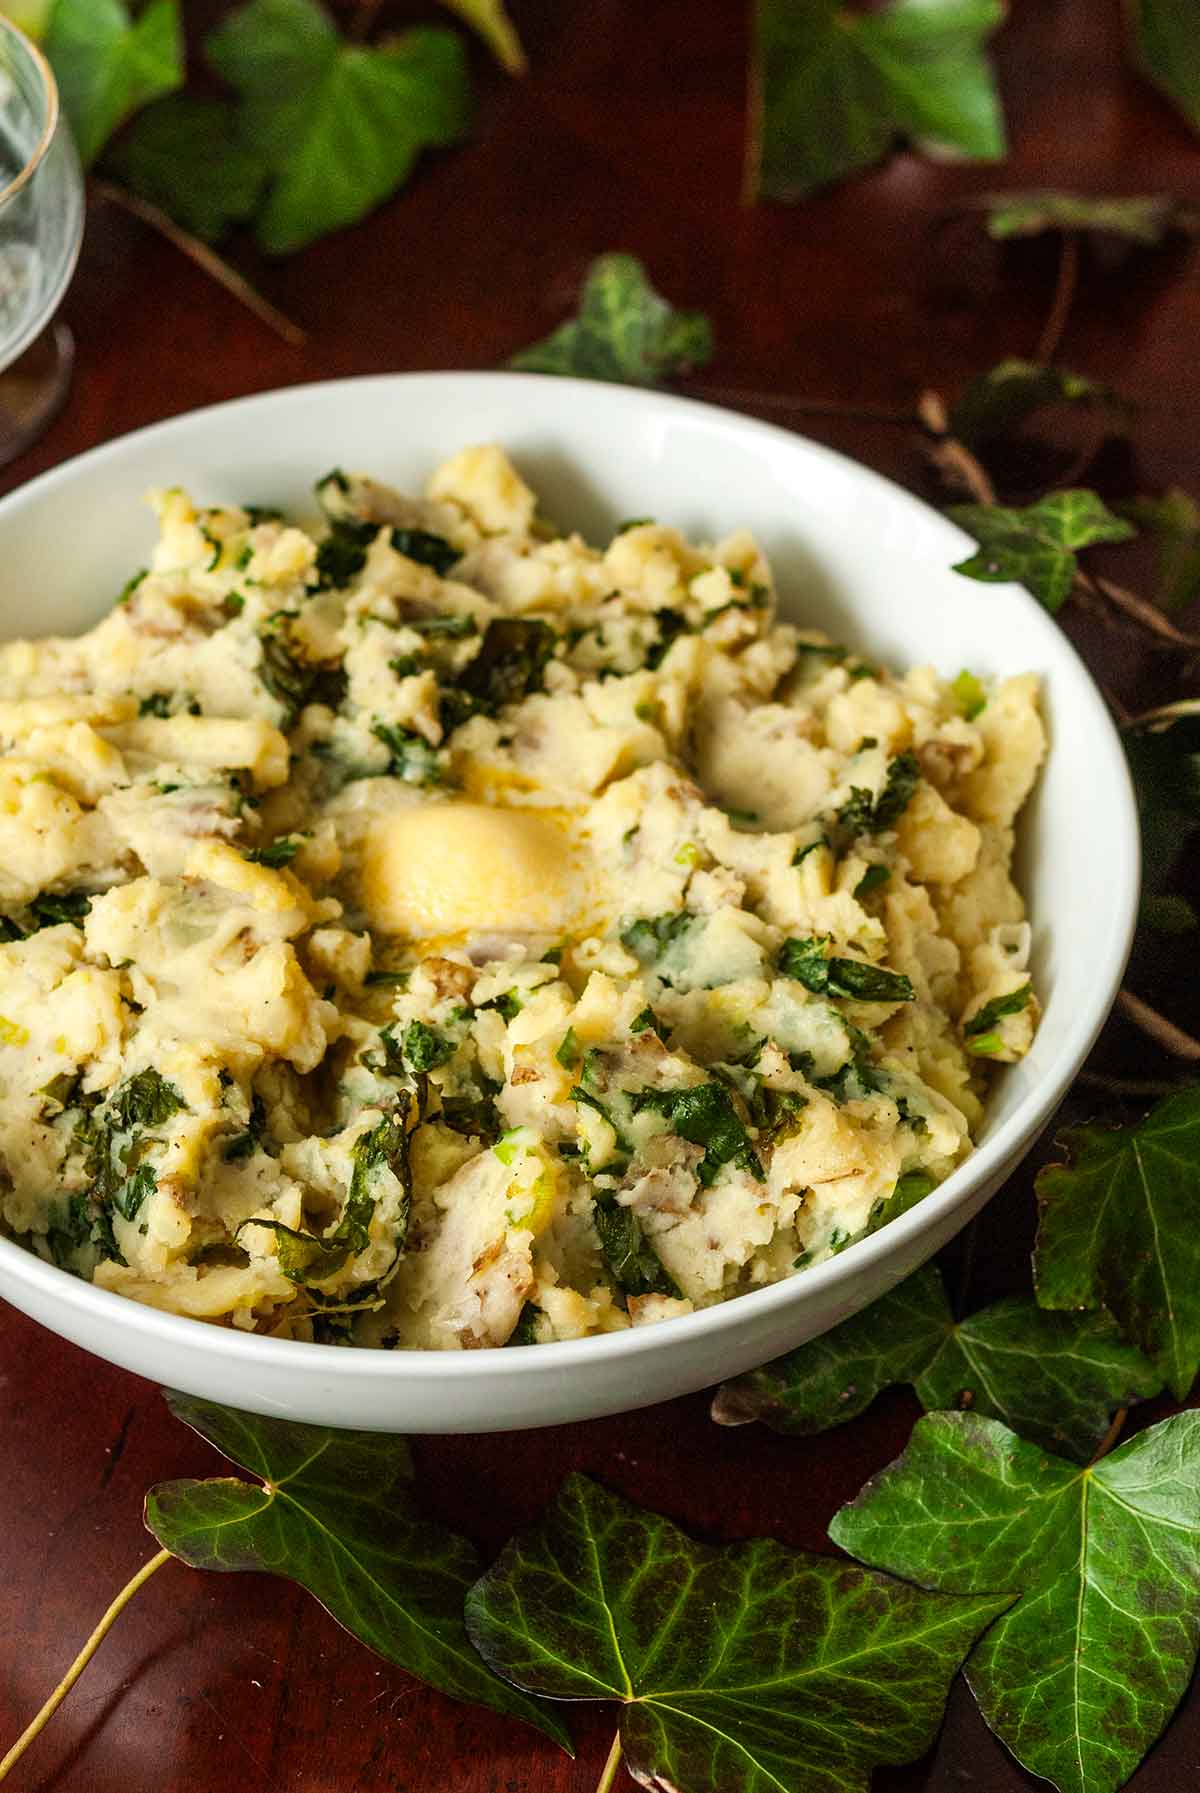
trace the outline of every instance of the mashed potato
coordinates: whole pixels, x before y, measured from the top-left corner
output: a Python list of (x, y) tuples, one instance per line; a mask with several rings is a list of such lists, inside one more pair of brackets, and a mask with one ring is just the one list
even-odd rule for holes
[(465, 1348), (572, 1338), (682, 1315), (817, 1263), (918, 1200), (968, 1153), (991, 1066), (1023, 1055), (1037, 1023), (1022, 900), (1009, 877), (1014, 823), (1045, 751), (1035, 678), (945, 681), (926, 667), (898, 679), (813, 631), (776, 623), (771, 572), (749, 534), (698, 547), (650, 521), (626, 524), (603, 552), (538, 521), (535, 497), (497, 447), (471, 447), (436, 471), (423, 501), (336, 471), (317, 488), (325, 521), (312, 533), (251, 507), (198, 508), (178, 489), (155, 495), (161, 531), (153, 557), (91, 633), (0, 648), (0, 1211), (8, 1234), (81, 1277), (164, 1309), (276, 1335), (387, 1346)]

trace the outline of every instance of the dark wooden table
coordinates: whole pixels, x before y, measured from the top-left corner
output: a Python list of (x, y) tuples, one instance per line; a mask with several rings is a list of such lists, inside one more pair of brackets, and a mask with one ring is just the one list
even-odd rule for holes
[[(1119, 60), (1117, 0), (1017, 0), (996, 49), (1011, 126), (1013, 154), (1002, 169), (937, 166), (911, 156), (801, 208), (745, 211), (737, 203), (743, 112), (744, 10), (718, 0), (513, 0), (534, 71), (518, 86), (475, 57), (480, 104), (472, 142), (423, 168), (407, 193), (365, 224), (276, 267), (240, 257), (265, 290), (310, 333), (306, 348), (288, 348), (137, 221), (97, 203), (66, 314), (78, 338), (79, 375), (67, 410), (40, 445), (0, 476), (0, 491), (127, 429), (216, 400), (303, 380), (378, 370), (493, 366), (559, 320), (591, 256), (621, 246), (641, 254), (668, 295), (711, 313), (719, 347), (713, 367), (689, 386), (800, 428), (915, 486), (927, 477), (914, 433), (901, 427), (808, 409), (810, 401), (905, 411), (924, 385), (951, 392), (971, 373), (1034, 347), (1054, 281), (1054, 249), (1041, 242), (1002, 249), (943, 213), (958, 200), (996, 186), (1059, 185), (1119, 193), (1170, 190), (1200, 202), (1200, 143)], [(294, 1588), (266, 1578), (205, 1576), (171, 1564), (140, 1595), (11, 1784), (66, 1793), (330, 1792), (585, 1793), (595, 1785), (613, 1727), (610, 1713), (580, 1711), (574, 1765), (523, 1728), (445, 1700), (375, 1660)], [(166, 1415), (148, 1360), (145, 1381), (106, 1367), (5, 1309), (0, 1339), (4, 1467), (0, 1523), (0, 1749), (30, 1717), (112, 1595), (153, 1549), (139, 1519), (144, 1489), (162, 1477), (219, 1472), (216, 1456)], [(805, 1444), (711, 1425), (704, 1395), (621, 1418), (518, 1437), (417, 1440), (420, 1475), (432, 1509), (489, 1548), (539, 1512), (568, 1468), (580, 1468), (715, 1540), (764, 1534), (820, 1550), (831, 1513), (904, 1445), (916, 1407), (896, 1394), (848, 1429)], [(1109, 268), (1090, 265), (1062, 359), (1138, 398), (1131, 447), (1111, 450), (1113, 490), (1200, 489), (1199, 252), (1186, 242)], [(1034, 1786), (985, 1729), (960, 1683), (938, 1748), (919, 1766), (876, 1776), (878, 1793), (1014, 1793)], [(1028, 1166), (982, 1220), (973, 1286), (980, 1300), (1020, 1285), (1033, 1224)], [(1085, 618), (1072, 626), (1104, 680), (1133, 703), (1162, 687), (1163, 661)], [(1194, 1696), (1136, 1782), (1137, 1793), (1182, 1793), (1200, 1770), (1200, 1698)], [(1139, 989), (1179, 1011), (1181, 985), (1144, 951), (1134, 966)], [(1114, 1063), (1140, 1054), (1116, 1023), (1102, 1049)]]

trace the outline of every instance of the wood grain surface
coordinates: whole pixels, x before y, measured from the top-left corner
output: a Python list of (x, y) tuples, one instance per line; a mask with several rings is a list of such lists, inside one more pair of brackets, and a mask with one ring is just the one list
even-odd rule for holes
[[(828, 441), (919, 490), (928, 478), (914, 431), (820, 406), (909, 411), (920, 387), (949, 391), (1004, 356), (1032, 352), (1054, 287), (1055, 250), (1044, 242), (998, 247), (954, 208), (992, 187), (1058, 185), (1118, 193), (1171, 191), (1200, 202), (1200, 144), (1120, 59), (1117, 0), (1015, 0), (996, 50), (1012, 134), (1011, 159), (997, 170), (933, 164), (910, 156), (802, 207), (743, 210), (738, 204), (745, 18), (728, 0), (512, 0), (533, 64), (525, 82), (509, 83), (473, 52), (479, 107), (471, 143), (424, 165), (408, 191), (365, 224), (274, 266), (237, 244), (239, 263), (309, 334), (305, 348), (288, 348), (137, 220), (94, 202), (81, 265), (64, 311), (78, 339), (79, 375), (66, 411), (42, 442), (0, 476), (0, 491), (114, 435), (201, 404), (299, 381), (380, 370), (492, 367), (560, 320), (591, 257), (611, 247), (637, 251), (673, 300), (711, 314), (719, 347), (712, 367), (686, 385)], [(263, 1577), (204, 1575), (171, 1563), (148, 1584), (10, 1784), (21, 1793), (283, 1793), (586, 1793), (595, 1786), (613, 1728), (609, 1713), (579, 1710), (574, 1764), (522, 1727), (440, 1698), (373, 1658), (295, 1588)], [(143, 1381), (100, 1364), (6, 1308), (0, 1326), (0, 1750), (30, 1717), (114, 1592), (154, 1548), (140, 1522), (144, 1489), (164, 1477), (221, 1472), (212, 1451), (166, 1415), (149, 1360)], [(580, 1468), (716, 1541), (763, 1533), (819, 1550), (832, 1511), (904, 1445), (916, 1406), (898, 1394), (846, 1429), (806, 1443), (712, 1425), (704, 1395), (622, 1418), (514, 1437), (416, 1440), (421, 1485), (431, 1509), (490, 1549), (539, 1512), (568, 1468)], [(1137, 399), (1130, 443), (1104, 451), (1110, 490), (1200, 489), (1200, 249), (1183, 242), (1111, 265), (1090, 260), (1062, 359)], [(876, 1793), (1015, 1793), (1034, 1787), (986, 1730), (960, 1682), (938, 1748), (918, 1766), (876, 1775)], [(994, 1202), (979, 1227), (972, 1289), (980, 1299), (1018, 1287), (1032, 1233), (1031, 1163)], [(1087, 616), (1069, 625), (1104, 683), (1133, 705), (1166, 689), (1163, 658)], [(1200, 1694), (1194, 1694), (1134, 1785), (1135, 1793), (1185, 1793), (1200, 1778)], [(1185, 1023), (1197, 1017), (1195, 952), (1168, 967), (1142, 946), (1132, 971), (1139, 989)], [(1099, 1051), (1105, 1064), (1147, 1071), (1138, 1037), (1114, 1022)], [(198, 31), (221, 9), (198, 0), (187, 12)], [(397, 22), (434, 11), (386, 8)], [(1094, 1091), (1076, 1106), (1105, 1112)]]

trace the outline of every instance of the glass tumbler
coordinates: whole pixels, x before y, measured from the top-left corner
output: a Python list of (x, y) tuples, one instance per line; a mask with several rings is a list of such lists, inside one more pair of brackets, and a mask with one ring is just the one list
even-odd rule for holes
[(15, 456), (46, 428), (66, 396), (73, 359), (73, 343), (65, 325), (52, 322), (77, 260), (83, 232), (84, 198), (80, 167), (60, 105), (53, 74), (43, 54), (0, 13), (0, 466)]

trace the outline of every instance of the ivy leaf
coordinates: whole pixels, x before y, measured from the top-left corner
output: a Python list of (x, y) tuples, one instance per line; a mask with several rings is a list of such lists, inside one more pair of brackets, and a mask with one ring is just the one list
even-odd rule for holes
[(269, 168), (273, 180), (256, 226), (260, 244), (270, 254), (284, 254), (360, 219), (393, 194), (408, 177), (422, 147), (451, 144), (464, 134), (468, 113), (468, 88), (462, 44), (456, 33), (418, 28), (376, 49), (344, 41), (316, 0), (249, 0), (212, 33), (204, 46), (212, 66), (241, 94), (244, 139)]
[(896, 0), (869, 15), (846, 10), (838, 0), (757, 0), (751, 83), (751, 118), (746, 186), (752, 195), (797, 200), (882, 160), (898, 137), (986, 162), (1002, 159), (1006, 148), (1002, 113), (984, 43), (1006, 17), (1002, 0)]
[(1129, 541), (1136, 532), (1131, 524), (1111, 513), (1095, 493), (1083, 488), (1054, 493), (1024, 508), (976, 504), (952, 506), (947, 514), (977, 539), (981, 551), (954, 566), (959, 573), (982, 582), (1021, 582), (1050, 611), (1055, 613), (1070, 594), (1077, 569), (1076, 551), (1097, 543)]
[(1186, 1399), (1200, 1365), (1200, 1234), (1196, 1226), (1196, 1165), (1200, 1148), (1200, 1090), (1198, 1086), (1162, 1101), (1145, 1121), (1124, 1130), (1092, 1127), (1069, 1130), (1062, 1138), (1072, 1162), (1044, 1167), (1035, 1180), (1040, 1212), (1034, 1267), (1038, 1302), (1050, 1309), (1109, 1308), (1126, 1336), (1156, 1365), (1178, 1400)]
[(45, 46), (82, 162), (90, 166), (117, 127), (143, 104), (180, 86), (184, 78), (184, 51), (177, 0), (153, 0), (133, 19), (124, 0), (56, 0), (50, 19)]
[(1160, 497), (1139, 497), (1119, 505), (1117, 510), (1151, 536), (1158, 548), (1159, 568), (1159, 587), (1153, 601), (1167, 612), (1184, 608), (1200, 596), (1200, 507), (1190, 495), (1178, 487), (1172, 487)]
[(631, 254), (612, 253), (599, 257), (591, 265), (582, 291), (578, 316), (557, 328), (549, 337), (512, 357), (508, 365), (518, 370), (584, 377), (632, 385), (657, 386), (679, 373), (707, 363), (713, 354), (710, 324), (700, 313), (679, 312), (652, 287), (643, 264)]
[(490, 1664), (519, 1686), (556, 1699), (622, 1701), (621, 1739), (627, 1766), (639, 1785), (684, 1793), (866, 1793), (873, 1765), (916, 1760), (936, 1733), (950, 1681), (963, 1654), (1007, 1599), (931, 1596), (834, 1560), (791, 1551), (767, 1539), (716, 1549), (695, 1543), (667, 1520), (639, 1510), (575, 1474), (539, 1525), (513, 1540), (467, 1598), (467, 1631)]
[(236, 109), (226, 102), (181, 94), (168, 97), (145, 109), (104, 157), (103, 171), (166, 212), (188, 230), (208, 241), (218, 241), (231, 226), (253, 216), (268, 175), (261, 158), (242, 142)]
[(1183, 919), (1182, 905), (1191, 910), (1184, 897), (1169, 898), (1165, 890), (1187, 840), (1200, 824), (1200, 705), (1193, 700), (1168, 707), (1150, 726), (1126, 729), (1123, 740), (1137, 794), (1143, 851), (1143, 918), (1153, 922), (1165, 902)]
[(906, 1452), (835, 1516), (829, 1536), (856, 1558), (931, 1589), (960, 1594), (1006, 1589), (1022, 1597), (975, 1646), (965, 1670), (984, 1718), (1022, 1764), (1066, 1793), (1116, 1793), (1163, 1729), (1192, 1676), (1200, 1630), (1200, 1411), (1184, 1412), (1142, 1433), (1100, 1462), (1082, 1470), (1044, 1454), (994, 1421), (967, 1414), (936, 1413), (919, 1421)]
[(169, 1481), (149, 1490), (144, 1522), (163, 1547), (194, 1568), (224, 1571), (246, 1570), (281, 1575), (305, 1587), (340, 1624), (381, 1656), (456, 1699), (478, 1703), (533, 1724), (570, 1751), (569, 1737), (556, 1715), (496, 1679), (478, 1658), (463, 1628), (463, 1596), (479, 1571), (470, 1542), (423, 1517), (410, 1490), (412, 1468), (406, 1441), (381, 1434), (341, 1432), (237, 1412), (172, 1391), (165, 1396), (172, 1412), (238, 1466), (260, 1479), (262, 1486), (231, 1477)]
[(1042, 409), (1060, 403), (1112, 406), (1115, 402), (1112, 392), (1084, 377), (1059, 368), (1047, 367), (1017, 359), (1006, 360), (969, 383), (951, 410), (949, 420), (952, 433), (971, 448), (995, 440)]
[(1200, 132), (1200, 60), (1197, 56), (1195, 8), (1191, 0), (1126, 0), (1126, 17), (1134, 61), (1144, 76), (1166, 96), (1195, 131)]
[(526, 72), (528, 64), (518, 33), (501, 0), (443, 0), (443, 4), (447, 6), (476, 31), (508, 73), (518, 75)]
[(955, 1324), (938, 1272), (929, 1265), (854, 1318), (769, 1365), (721, 1386), (711, 1412), (718, 1424), (735, 1425), (759, 1419), (778, 1432), (808, 1437), (854, 1418), (885, 1388), (910, 1382), (926, 1410), (964, 1408), (999, 1419), (1045, 1448), (1086, 1462), (1107, 1431), (1114, 1410), (1158, 1393), (1162, 1381), (1137, 1351), (1122, 1343), (1109, 1315), (1051, 1315), (1021, 1297), (1003, 1300)]
[(1160, 244), (1173, 229), (1195, 229), (1197, 214), (1171, 195), (1121, 197), (1084, 195), (1058, 190), (1029, 190), (984, 195), (978, 204), (987, 214), (987, 231), (996, 241), (1056, 232), (1095, 233), (1123, 238), (1131, 242), (1149, 246)]

